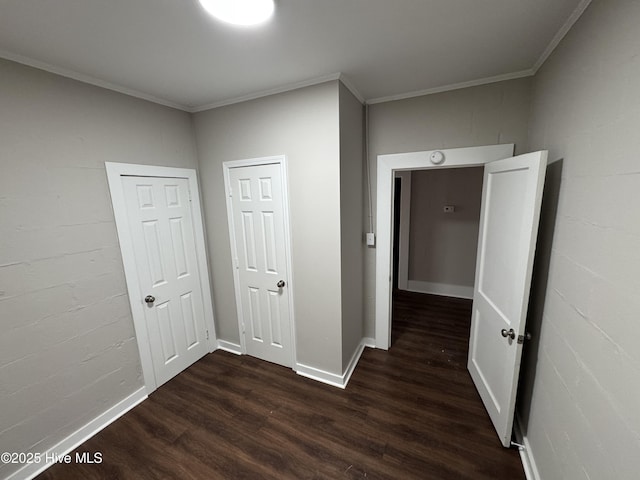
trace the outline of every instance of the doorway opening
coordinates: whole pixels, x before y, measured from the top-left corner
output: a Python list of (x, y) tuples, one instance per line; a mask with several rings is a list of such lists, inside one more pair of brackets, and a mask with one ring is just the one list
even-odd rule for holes
[[(391, 272), (390, 251), (392, 240), (390, 227), (393, 223), (393, 179), (395, 170), (416, 170), (441, 167), (447, 157), (451, 160), (447, 167), (483, 165), (483, 181), (474, 278), (472, 314), (469, 342), (468, 369), (501, 441), (506, 448), (510, 445), (522, 345), (527, 337), (525, 326), (547, 155), (545, 150), (513, 157), (507, 152), (482, 147), (475, 149), (463, 149), (382, 156), (378, 156), (378, 215), (379, 248), (376, 259), (376, 343), (383, 349), (391, 345)], [(455, 205), (443, 205), (443, 213), (455, 213)], [(426, 286), (443, 288), (442, 284), (426, 282)], [(430, 160), (437, 167), (430, 167), (426, 160)], [(449, 259), (447, 270), (452, 265)], [(486, 158), (498, 154), (497, 158)]]
[(393, 238), (393, 287), (394, 293), (398, 288), (398, 282), (399, 252), (399, 246), (400, 228), (401, 218), (406, 221), (401, 211), (401, 202), (402, 178), (397, 176), (396, 175), (394, 183), (394, 215)]
[[(514, 150), (514, 144), (498, 145), (418, 152), (383, 155), (378, 156), (377, 175), (377, 207), (376, 218), (377, 232), (376, 265), (375, 326), (375, 342), (377, 348), (388, 349), (391, 343), (392, 277), (393, 206), (394, 180), (397, 172), (405, 175), (414, 170), (437, 169), (470, 166), (482, 166), (489, 162), (511, 157)], [(403, 289), (403, 255), (408, 255), (408, 232), (404, 231), (400, 226), (398, 284)], [(408, 184), (403, 182), (401, 201), (406, 199), (411, 188), (403, 188)]]
[[(459, 299), (461, 304), (469, 303), (469, 317), (466, 322), (470, 324), (470, 301), (473, 296), (483, 177), (483, 167), (471, 166), (462, 168), (424, 169), (396, 173), (394, 180), (393, 245), (392, 332), (392, 346), (402, 330), (395, 327), (396, 316), (403, 317), (407, 310), (403, 307), (408, 299), (417, 299), (424, 295), (418, 305), (426, 306), (430, 303), (446, 303), (447, 299)], [(404, 188), (410, 189), (407, 195), (402, 194)], [(401, 244), (404, 254), (400, 257)], [(424, 315), (426, 320), (433, 315)]]

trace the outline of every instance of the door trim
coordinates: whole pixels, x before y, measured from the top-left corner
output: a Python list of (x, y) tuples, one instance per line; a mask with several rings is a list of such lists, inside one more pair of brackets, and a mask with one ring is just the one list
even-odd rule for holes
[[(396, 172), (401, 171), (472, 166), (482, 166), (488, 162), (513, 156), (514, 144), (495, 145), (394, 154), (377, 155), (377, 207), (376, 212), (377, 238), (375, 277), (375, 338), (376, 348), (387, 350), (391, 344), (391, 283), (393, 215), (393, 180)], [(431, 162), (430, 155), (437, 151), (442, 152), (446, 158), (441, 164), (435, 165)]]
[(409, 290), (408, 270), (409, 268), (409, 243), (411, 215), (411, 189), (412, 171), (395, 171), (395, 178), (401, 178), (401, 184), (400, 214), (399, 245), (398, 276), (398, 289), (403, 290)]
[(105, 164), (123, 263), (129, 299), (140, 357), (144, 382), (147, 394), (152, 393), (157, 387), (143, 306), (141, 299), (144, 295), (140, 290), (138, 275), (128, 219), (124, 191), (121, 180), (121, 176), (180, 178), (187, 179), (192, 198), (191, 206), (198, 268), (206, 326), (209, 332), (207, 343), (210, 352), (214, 351), (217, 346), (212, 300), (200, 200), (196, 170), (183, 168), (105, 162)]
[(227, 214), (233, 268), (234, 288), (240, 344), (240, 354), (246, 354), (246, 338), (242, 331), (242, 309), (241, 304), (239, 271), (236, 267), (237, 258), (236, 243), (233, 219), (233, 208), (231, 200), (230, 169), (275, 164), (279, 165), (282, 180), (283, 214), (285, 233), (286, 262), (289, 275), (288, 284), (289, 293), (288, 297), (291, 344), (291, 365), (294, 370), (297, 363), (295, 327), (294, 295), (293, 264), (292, 259), (290, 217), (287, 166), (286, 155), (271, 156), (223, 162), (223, 168)]

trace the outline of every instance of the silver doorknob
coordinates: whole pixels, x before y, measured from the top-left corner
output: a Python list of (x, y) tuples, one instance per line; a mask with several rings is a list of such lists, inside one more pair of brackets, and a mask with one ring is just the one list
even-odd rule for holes
[(514, 340), (516, 335), (514, 330), (510, 328), (508, 332), (506, 329), (502, 329), (501, 331), (501, 335), (506, 338), (509, 337)]
[(145, 300), (146, 303), (151, 304), (155, 302), (155, 297), (151, 295), (147, 295), (144, 300)]
[(282, 288), (286, 285), (285, 284), (284, 280), (281, 280), (277, 282), (277, 286), (278, 288)]

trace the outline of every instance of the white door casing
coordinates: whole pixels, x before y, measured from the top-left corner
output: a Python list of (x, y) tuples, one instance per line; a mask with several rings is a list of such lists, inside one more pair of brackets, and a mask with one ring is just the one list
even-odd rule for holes
[(510, 446), (516, 396), (523, 342), (526, 334), (525, 326), (542, 195), (546, 170), (547, 152), (541, 151), (493, 162), (485, 165), (472, 316), (468, 363), (469, 371), (503, 445)]
[(400, 178), (401, 182), (400, 217), (400, 228), (398, 242), (399, 253), (398, 268), (398, 290), (408, 290), (409, 253), (410, 224), (411, 212), (411, 189), (412, 171), (400, 171), (395, 173), (395, 178)]
[(376, 348), (387, 349), (391, 346), (391, 284), (393, 218), (393, 180), (395, 172), (435, 168), (444, 168), (474, 166), (481, 166), (489, 162), (511, 157), (514, 150), (514, 144), (497, 145), (438, 150), (444, 154), (444, 161), (440, 164), (434, 165), (429, 158), (434, 151), (429, 151), (379, 155), (377, 159), (377, 185), (376, 192), (377, 196), (376, 225), (377, 232), (375, 293), (375, 340)]
[[(107, 163), (107, 171), (122, 254), (129, 297), (147, 392), (151, 392), (207, 353), (215, 349), (216, 343), (203, 231), (195, 170), (177, 168)], [(152, 302), (144, 301), (148, 294), (155, 298)]]
[(226, 182), (228, 214), (234, 269), (234, 279), (242, 352), (271, 362), (290, 367), (295, 366), (291, 293), (290, 256), (286, 186), (284, 157), (267, 158), (235, 162), (225, 162), (224, 167)]

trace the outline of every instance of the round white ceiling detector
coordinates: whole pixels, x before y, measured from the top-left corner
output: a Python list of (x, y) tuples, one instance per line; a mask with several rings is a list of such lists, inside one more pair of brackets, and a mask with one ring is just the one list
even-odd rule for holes
[(445, 158), (444, 154), (440, 151), (433, 151), (430, 156), (430, 160), (433, 164), (437, 165), (442, 163), (443, 162)]
[(274, 0), (198, 0), (206, 11), (219, 20), (232, 24), (246, 26), (262, 23), (269, 19), (272, 15), (275, 7)]

